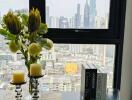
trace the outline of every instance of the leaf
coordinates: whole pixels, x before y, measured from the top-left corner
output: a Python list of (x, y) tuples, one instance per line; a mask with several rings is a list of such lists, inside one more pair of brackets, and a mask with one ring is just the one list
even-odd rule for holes
[(38, 38), (38, 41), (41, 46), (42, 47), (46, 49), (46, 50), (50, 50), (53, 46), (53, 41), (47, 38)]
[(23, 13), (20, 17), (22, 18), (22, 24), (26, 25), (27, 27), (28, 21), (28, 15), (24, 14)]
[(38, 32), (38, 34), (46, 34), (48, 32), (48, 28), (46, 24), (42, 23), (41, 22)]
[(6, 37), (7, 40), (13, 40), (17, 37), (16, 36), (7, 31), (3, 29), (0, 29), (0, 34)]

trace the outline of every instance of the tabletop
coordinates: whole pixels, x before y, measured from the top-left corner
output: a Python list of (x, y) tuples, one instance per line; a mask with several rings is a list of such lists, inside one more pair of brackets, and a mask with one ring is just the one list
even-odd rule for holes
[[(80, 97), (80, 93), (78, 92), (40, 92), (40, 99), (38, 100), (81, 100)], [(10, 91), (0, 90), (0, 100), (15, 100), (14, 95), (15, 97), (15, 92), (14, 91), (12, 92)], [(108, 89), (107, 99), (105, 100), (120, 100), (119, 97), (119, 92), (116, 90), (113, 91), (111, 88), (109, 91)], [(23, 95), (23, 99), (21, 100), (29, 100), (26, 95)]]

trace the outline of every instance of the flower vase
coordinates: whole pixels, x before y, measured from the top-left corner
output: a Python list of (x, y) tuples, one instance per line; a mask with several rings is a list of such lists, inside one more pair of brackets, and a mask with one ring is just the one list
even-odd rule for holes
[(32, 82), (33, 84), (32, 78), (29, 77), (29, 92), (32, 96), (33, 91), (33, 87)]

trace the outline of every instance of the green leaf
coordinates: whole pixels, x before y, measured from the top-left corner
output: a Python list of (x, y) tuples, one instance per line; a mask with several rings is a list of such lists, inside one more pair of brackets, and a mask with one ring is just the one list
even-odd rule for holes
[(42, 23), (41, 22), (38, 32), (38, 34), (46, 34), (48, 32), (48, 28), (46, 24)]
[(16, 36), (7, 31), (3, 29), (0, 29), (0, 34), (6, 37), (8, 41), (9, 40), (13, 40), (17, 37)]
[(26, 25), (27, 27), (28, 21), (28, 15), (24, 14), (23, 13), (20, 17), (22, 18), (22, 24)]
[(42, 47), (46, 49), (47, 50), (48, 50), (52, 49), (53, 45), (53, 41), (47, 38), (39, 38), (39, 40), (38, 41), (41, 46)]

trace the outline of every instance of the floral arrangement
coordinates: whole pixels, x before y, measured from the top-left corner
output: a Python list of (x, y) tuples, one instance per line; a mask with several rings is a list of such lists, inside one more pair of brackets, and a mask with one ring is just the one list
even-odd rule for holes
[(4, 36), (5, 36), (6, 39), (9, 40), (9, 43), (8, 43), (10, 51), (14, 53), (21, 52), (22, 56), (23, 54), (23, 59), (25, 60), (25, 64), (27, 68), (29, 73), (30, 73), (30, 64), (37, 63), (37, 60), (41, 58), (41, 54), (42, 48), (49, 50), (53, 47), (53, 41), (47, 38), (43, 38), (43, 37), (48, 31), (47, 25), (41, 22), (41, 17), (40, 13), (38, 9), (32, 9), (29, 14), (30, 15), (22, 14), (18, 13), (16, 14), (11, 11), (9, 11), (5, 16), (4, 14), (2, 25), (1, 23), (2, 27), (0, 30), (0, 34)]

